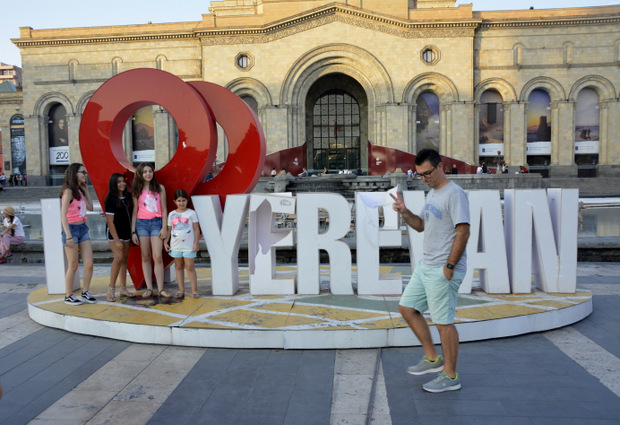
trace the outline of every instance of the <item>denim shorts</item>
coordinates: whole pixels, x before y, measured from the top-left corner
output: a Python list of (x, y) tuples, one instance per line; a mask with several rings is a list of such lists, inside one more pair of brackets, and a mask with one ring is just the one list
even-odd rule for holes
[(162, 227), (162, 219), (159, 217), (151, 219), (137, 219), (136, 226), (136, 232), (139, 237), (158, 237)]
[[(90, 240), (89, 233), (89, 229), (86, 223), (80, 224), (69, 224), (69, 226), (74, 243), (74, 244), (78, 244), (85, 241)], [(61, 234), (62, 239), (62, 243), (66, 246), (66, 235), (63, 228)]]
[(173, 251), (173, 250), (169, 252), (169, 255), (174, 258), (196, 258), (197, 256), (197, 252), (195, 251)]
[(405, 307), (413, 308), (421, 313), (429, 310), (433, 323), (442, 325), (446, 325), (454, 323), (455, 312), (459, 287), (466, 273), (454, 271), (453, 279), (449, 281), (443, 273), (443, 267), (429, 267), (420, 262), (416, 267), (409, 283), (403, 293), (399, 304)]

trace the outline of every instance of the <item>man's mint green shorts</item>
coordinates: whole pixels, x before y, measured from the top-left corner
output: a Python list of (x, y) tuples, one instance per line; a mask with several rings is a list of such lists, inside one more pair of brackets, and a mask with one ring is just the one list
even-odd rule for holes
[(413, 308), (421, 313), (429, 310), (433, 323), (443, 325), (453, 324), (454, 322), (458, 291), (465, 274), (464, 272), (459, 272), (455, 271), (451, 281), (447, 280), (443, 273), (443, 267), (439, 267), (435, 268), (426, 266), (420, 261), (417, 265), (411, 278), (401, 297), (399, 304), (405, 307)]

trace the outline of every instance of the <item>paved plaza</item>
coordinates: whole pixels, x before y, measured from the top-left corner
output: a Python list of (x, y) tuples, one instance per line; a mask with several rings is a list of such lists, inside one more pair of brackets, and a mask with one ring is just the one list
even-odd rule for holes
[[(616, 424), (620, 423), (620, 282), (620, 263), (578, 263), (578, 288), (592, 291), (594, 311), (586, 319), (565, 328), (520, 336), (461, 344), (458, 369), (464, 386), (461, 390), (442, 394), (425, 393), (421, 387), (432, 375), (417, 377), (406, 374), (406, 367), (417, 362), (422, 355), (421, 347), (334, 350), (235, 349), (179, 347), (166, 345), (141, 344), (76, 334), (40, 326), (28, 317), (26, 297), (45, 285), (45, 270), (42, 264), (3, 264), (0, 270), (0, 377), (5, 395), (0, 402), (0, 424), (269, 424)], [(108, 276), (110, 265), (96, 265), (95, 276)]]

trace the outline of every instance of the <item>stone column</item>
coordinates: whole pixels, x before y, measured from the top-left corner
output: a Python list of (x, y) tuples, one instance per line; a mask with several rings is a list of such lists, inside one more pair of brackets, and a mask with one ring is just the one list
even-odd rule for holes
[(388, 147), (404, 151), (407, 151), (409, 146), (406, 132), (408, 127), (407, 123), (408, 119), (407, 112), (407, 105), (395, 104), (390, 104), (385, 106), (386, 116), (386, 124), (384, 128), (385, 140)]
[(520, 165), (524, 165), (527, 161), (526, 154), (526, 145), (527, 141), (526, 130), (526, 110), (527, 102), (507, 102), (505, 110), (508, 110), (509, 119), (507, 121), (505, 116), (505, 129), (504, 152), (505, 160), (509, 166), (509, 172), (518, 171)]
[(162, 107), (153, 108), (154, 128), (154, 138), (155, 160), (155, 165), (156, 169), (161, 169), (164, 165), (168, 163), (172, 155), (171, 154), (169, 146), (168, 133), (168, 113)]
[[(473, 130), (474, 134), (473, 145), (473, 157), (472, 164), (480, 164), (480, 132), (479, 134), (480, 126), (480, 111), (481, 105), (478, 103), (474, 103), (474, 113), (473, 118), (474, 126)], [(506, 121), (503, 122), (506, 123)]]
[(451, 114), (449, 114), (450, 105), (440, 104), (440, 131), (439, 152), (444, 155), (448, 155), (449, 146), (449, 139), (452, 133), (451, 130)]
[(288, 145), (287, 139), (288, 133), (287, 108), (280, 107), (276, 105), (266, 106), (264, 109), (265, 122), (263, 124), (263, 129), (266, 141), (266, 153), (269, 154), (280, 150), (287, 149)]
[(387, 105), (382, 104), (376, 106), (375, 111), (375, 121), (376, 125), (375, 130), (375, 137), (373, 141), (371, 138), (371, 142), (377, 145), (383, 146), (387, 146), (386, 139), (386, 111)]
[(620, 143), (617, 142), (620, 138), (620, 120), (617, 118), (620, 117), (620, 102), (616, 99), (599, 103), (600, 111), (599, 160), (599, 176), (614, 177), (620, 177)]
[(34, 181), (31, 181), (31, 176), (44, 176), (48, 174), (49, 158), (48, 125), (47, 120), (49, 118), (42, 116), (25, 117), (24, 123), (26, 152), (26, 162), (29, 181), (29, 184), (34, 184)]
[(132, 127), (131, 120), (129, 120), (125, 125), (122, 138), (123, 142), (122, 141), (124, 151), (129, 161), (129, 163), (134, 164), (133, 155)]
[(555, 101), (551, 103), (552, 113), (552, 149), (550, 173), (550, 177), (577, 177), (577, 166), (574, 161), (574, 102), (568, 101)]
[(81, 117), (68, 115), (64, 118), (68, 129), (69, 153), (69, 157), (70, 163), (78, 162), (81, 163), (82, 159), (79, 142), (79, 129), (81, 121)]
[(177, 144), (177, 128), (173, 116), (167, 113), (168, 141), (170, 156), (172, 158), (176, 152)]
[(447, 114), (448, 124), (450, 123), (448, 137), (446, 155), (470, 163), (475, 163), (477, 155), (476, 148), (477, 145), (475, 137), (474, 124), (477, 121), (473, 119), (475, 109), (474, 102), (454, 102), (451, 106)]
[(416, 120), (417, 105), (415, 104), (407, 104), (407, 128), (408, 152), (415, 154), (417, 153), (416, 134), (416, 129), (417, 125)]
[(300, 108), (296, 105), (286, 105), (287, 117), (287, 147), (290, 148), (298, 146), (303, 144), (304, 136), (306, 127), (305, 120), (300, 115)]

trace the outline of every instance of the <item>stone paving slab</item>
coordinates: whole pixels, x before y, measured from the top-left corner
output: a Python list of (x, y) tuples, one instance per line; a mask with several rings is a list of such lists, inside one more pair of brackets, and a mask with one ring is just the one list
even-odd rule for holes
[[(422, 352), (420, 347), (400, 347), (357, 350), (251, 350), (172, 347), (124, 342), (74, 334), (33, 324), (26, 316), (26, 287), (19, 280), (45, 279), (44, 269), (39, 266), (10, 265), (0, 273), (0, 299), (6, 294), (21, 294), (23, 310), (4, 316), (0, 313), (0, 380), (4, 386), (4, 397), (0, 402), (0, 424), (155, 424), (193, 425), (202, 422), (196, 418), (209, 418), (209, 423), (298, 424), (302, 423), (339, 424), (589, 424), (618, 424), (620, 417), (620, 397), (590, 369), (587, 359), (606, 366), (609, 377), (620, 377), (616, 344), (620, 339), (620, 325), (617, 310), (620, 299), (620, 263), (592, 264), (579, 263), (578, 267), (579, 285), (593, 292), (593, 313), (582, 321), (561, 329), (513, 337), (460, 344), (459, 369), (464, 387), (455, 393), (431, 394), (422, 391), (421, 384), (434, 377), (414, 377), (406, 373), (406, 367), (418, 361)], [(140, 386), (150, 385), (170, 391), (164, 402), (128, 401)], [(44, 412), (60, 411), (66, 400), (78, 411), (67, 413), (66, 418), (99, 408), (98, 412), (88, 419), (54, 420)], [(352, 391), (373, 397), (365, 406), (352, 399), (357, 412), (345, 403)], [(65, 344), (66, 339), (78, 341), (83, 348), (70, 353), (46, 349)], [(45, 367), (26, 379), (19, 376), (37, 368), (43, 356), (52, 357)], [(169, 348), (187, 350), (192, 356), (162, 355)], [(117, 393), (102, 407), (107, 396), (92, 396), (97, 391)], [(61, 367), (73, 371), (67, 376), (53, 370)], [(335, 384), (350, 379), (359, 386)], [(37, 396), (34, 390), (43, 385), (48, 389)], [(95, 271), (105, 276), (108, 266)], [(568, 337), (576, 344), (562, 344)], [(7, 334), (13, 336), (6, 344)]]

